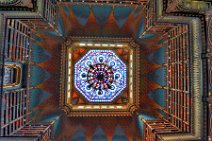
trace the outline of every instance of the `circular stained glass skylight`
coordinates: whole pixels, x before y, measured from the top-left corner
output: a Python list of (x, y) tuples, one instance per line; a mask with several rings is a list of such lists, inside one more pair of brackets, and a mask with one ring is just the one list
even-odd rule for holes
[(75, 64), (74, 81), (75, 88), (90, 102), (112, 102), (126, 87), (126, 80), (127, 74), (126, 72), (127, 68), (123, 61), (112, 51), (110, 50), (91, 50), (84, 56)]

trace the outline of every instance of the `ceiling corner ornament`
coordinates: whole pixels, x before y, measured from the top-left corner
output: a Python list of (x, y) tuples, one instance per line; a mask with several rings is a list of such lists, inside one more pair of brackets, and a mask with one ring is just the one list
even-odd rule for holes
[(16, 5), (20, 3), (22, 1), (20, 0), (0, 0), (0, 6), (5, 6)]
[(136, 67), (139, 66), (139, 53), (140, 48), (128, 38), (120, 39), (112, 38), (114, 39), (106, 38), (99, 39), (93, 38), (78, 38), (74, 39), (74, 41), (72, 37), (68, 44), (64, 43), (62, 52), (61, 67), (61, 76), (62, 82), (60, 88), (61, 92), (60, 97), (60, 107), (64, 110), (67, 115), (71, 117), (100, 116), (132, 116), (137, 110), (139, 106), (139, 86), (140, 76), (139, 69)]
[(170, 0), (168, 1), (168, 5), (166, 11), (166, 12), (170, 13), (171, 12), (187, 12), (202, 13), (210, 9), (212, 4), (212, 3), (208, 1), (198, 0), (200, 1), (194, 0)]
[(24, 7), (33, 8), (33, 4), (32, 1), (34, 0), (0, 0), (0, 6), (20, 6)]

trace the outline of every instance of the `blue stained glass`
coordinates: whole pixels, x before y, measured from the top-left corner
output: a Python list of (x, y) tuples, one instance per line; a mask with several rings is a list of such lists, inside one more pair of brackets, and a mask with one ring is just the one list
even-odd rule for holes
[(112, 102), (126, 87), (127, 68), (124, 62), (111, 50), (90, 50), (86, 55), (81, 58), (75, 65), (74, 76), (74, 84), (76, 89), (90, 102)]

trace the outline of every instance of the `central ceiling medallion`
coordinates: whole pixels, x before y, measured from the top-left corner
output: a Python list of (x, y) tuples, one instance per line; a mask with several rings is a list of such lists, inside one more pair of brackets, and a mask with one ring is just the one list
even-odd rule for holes
[(110, 50), (90, 50), (87, 54), (80, 59), (75, 65), (74, 83), (77, 90), (90, 102), (112, 102), (126, 87), (127, 68), (123, 61), (112, 51)]
[(132, 116), (137, 110), (139, 106), (140, 73), (139, 72), (140, 61), (139, 57), (140, 51), (140, 47), (129, 38), (118, 39), (114, 38), (82, 38), (72, 37), (64, 43), (62, 53), (61, 64), (60, 107), (65, 111), (68, 116), (72, 117), (99, 116)]

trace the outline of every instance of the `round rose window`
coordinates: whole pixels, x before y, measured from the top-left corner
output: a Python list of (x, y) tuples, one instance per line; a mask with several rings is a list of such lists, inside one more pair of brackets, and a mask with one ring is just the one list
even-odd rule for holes
[(80, 59), (75, 65), (74, 80), (75, 88), (90, 102), (110, 102), (114, 100), (126, 87), (126, 79), (127, 75), (126, 71), (127, 69), (125, 64), (124, 63), (113, 51), (109, 50), (90, 50), (87, 54)]

